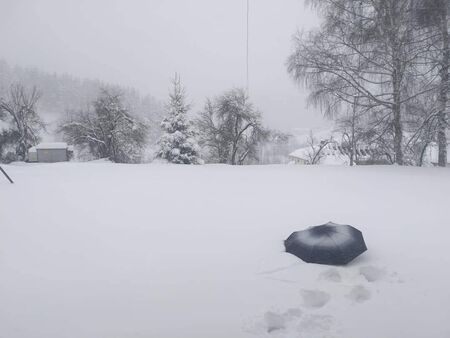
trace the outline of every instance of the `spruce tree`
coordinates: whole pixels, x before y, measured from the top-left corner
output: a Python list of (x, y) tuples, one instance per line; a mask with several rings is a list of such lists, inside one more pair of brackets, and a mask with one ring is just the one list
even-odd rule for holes
[(186, 103), (186, 93), (177, 74), (173, 80), (173, 89), (169, 96), (169, 100), (166, 106), (167, 115), (161, 124), (163, 130), (163, 134), (158, 143), (160, 148), (157, 154), (158, 158), (163, 159), (171, 163), (178, 164), (202, 164), (203, 162), (200, 157), (198, 144), (195, 139), (195, 134), (191, 124), (187, 117), (190, 105)]

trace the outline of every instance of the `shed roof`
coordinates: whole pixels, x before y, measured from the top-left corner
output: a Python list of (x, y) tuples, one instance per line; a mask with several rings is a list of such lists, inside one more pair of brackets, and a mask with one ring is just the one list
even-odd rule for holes
[(67, 149), (68, 147), (67, 143), (61, 142), (54, 142), (52, 143), (41, 143), (34, 147), (36, 150), (53, 149)]
[(309, 156), (308, 157), (310, 149), (305, 147), (306, 148), (301, 148), (296, 150), (293, 152), (289, 154), (289, 157), (297, 158), (299, 159), (308, 160)]

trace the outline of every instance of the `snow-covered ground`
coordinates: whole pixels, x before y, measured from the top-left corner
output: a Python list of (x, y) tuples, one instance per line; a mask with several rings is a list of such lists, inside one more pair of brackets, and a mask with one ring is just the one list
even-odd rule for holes
[[(11, 165), (4, 167), (16, 182), (13, 186), (0, 176), (0, 338), (248, 338), (252, 337), (341, 338), (448, 338), (450, 334), (450, 170), (434, 168), (262, 166), (255, 167), (140, 165), (116, 165), (108, 163), (66, 163), (62, 164)], [(291, 232), (329, 221), (355, 225), (364, 232), (369, 251), (346, 267), (331, 267), (307, 264), (283, 252), (283, 241)]]

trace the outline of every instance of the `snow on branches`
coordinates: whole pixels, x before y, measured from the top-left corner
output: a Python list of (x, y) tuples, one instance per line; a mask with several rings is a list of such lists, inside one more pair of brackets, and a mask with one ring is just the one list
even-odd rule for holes
[(182, 85), (179, 77), (176, 75), (173, 81), (173, 87), (172, 91), (169, 95), (169, 100), (166, 106), (167, 115), (161, 124), (163, 134), (158, 143), (160, 147), (156, 157), (175, 164), (202, 164), (203, 162), (200, 157), (199, 148), (195, 139), (195, 133), (190, 122), (187, 117), (190, 106), (186, 102), (186, 97), (185, 90)]
[(74, 114), (61, 124), (59, 129), (63, 134), (67, 142), (75, 145), (79, 148), (89, 151), (95, 158), (107, 158), (116, 163), (136, 163), (141, 162), (141, 157), (144, 149), (147, 143), (148, 126), (130, 113), (123, 105), (121, 93), (113, 90), (103, 89), (97, 99), (93, 104), (94, 108), (94, 112), (81, 112)]

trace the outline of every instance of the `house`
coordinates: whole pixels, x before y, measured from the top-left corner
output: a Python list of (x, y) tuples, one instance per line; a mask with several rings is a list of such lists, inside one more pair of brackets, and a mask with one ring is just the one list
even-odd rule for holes
[(41, 143), (33, 147), (28, 150), (28, 161), (31, 162), (49, 163), (62, 162), (69, 161), (73, 153), (72, 147), (69, 146), (65, 143), (61, 142), (57, 142), (53, 143)]
[(317, 159), (317, 163), (329, 165), (345, 165), (349, 162), (348, 158), (342, 149), (337, 144), (333, 143), (330, 143), (321, 148), (317, 145), (314, 150), (311, 146), (297, 149), (289, 155), (290, 162), (294, 164), (306, 165), (311, 164), (311, 159), (314, 155), (314, 151), (318, 151), (321, 149)]
[(296, 150), (288, 155), (288, 156), (290, 163), (303, 165), (307, 165), (309, 162), (309, 153), (310, 149), (306, 147), (305, 148), (301, 148)]
[[(320, 151), (318, 163), (328, 165), (350, 165), (350, 149), (335, 142), (330, 142), (323, 147)], [(379, 156), (376, 150), (369, 147), (361, 147), (355, 150), (354, 159), (355, 157), (355, 163), (359, 165), (370, 164), (386, 164), (380, 161), (375, 161)], [(312, 153), (313, 155), (314, 150), (311, 146), (298, 149), (288, 155), (291, 163), (305, 165), (310, 164)], [(315, 146), (315, 151), (319, 151), (319, 146)]]

